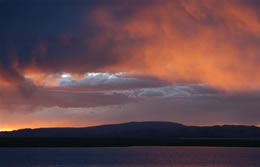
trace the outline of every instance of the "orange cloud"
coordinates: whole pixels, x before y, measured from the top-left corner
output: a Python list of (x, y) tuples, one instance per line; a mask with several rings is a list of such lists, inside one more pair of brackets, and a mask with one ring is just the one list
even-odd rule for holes
[(114, 54), (118, 56), (121, 60), (117, 65), (104, 68), (106, 70), (150, 73), (163, 79), (174, 82), (180, 80), (205, 83), (217, 88), (229, 90), (254, 90), (260, 88), (260, 79), (258, 75), (260, 71), (258, 54), (260, 50), (258, 46), (260, 34), (260, 22), (255, 9), (247, 4), (243, 4), (239, 1), (212, 1), (196, 0), (170, 1), (156, 1), (141, 8), (137, 8), (131, 16), (121, 20), (112, 16), (116, 12), (122, 10), (118, 7), (114, 7), (99, 9), (96, 13), (96, 20), (105, 31), (101, 34), (103, 42), (113, 40), (117, 41), (117, 45), (113, 48)]

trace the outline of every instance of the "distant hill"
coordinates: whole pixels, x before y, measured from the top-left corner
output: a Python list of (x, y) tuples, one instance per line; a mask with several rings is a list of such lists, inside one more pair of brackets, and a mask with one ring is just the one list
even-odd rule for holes
[(98, 126), (82, 128), (50, 128), (28, 129), (24, 129), (15, 131), (7, 132), (0, 132), (0, 138), (65, 138), (129, 138), (127, 139), (134, 138), (136, 139), (141, 138), (168, 139), (172, 138), (185, 139), (260, 139), (260, 128), (255, 126), (237, 126), (233, 125), (215, 126), (200, 127), (196, 126), (186, 126), (181, 124), (169, 122), (129, 122), (129, 123), (106, 125)]

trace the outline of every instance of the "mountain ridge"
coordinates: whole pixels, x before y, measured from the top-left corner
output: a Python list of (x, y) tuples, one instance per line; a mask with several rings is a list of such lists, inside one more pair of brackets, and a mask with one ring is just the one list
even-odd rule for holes
[(65, 127), (47, 128), (27, 129), (23, 129), (7, 132), (0, 132), (0, 138), (65, 138), (159, 138), (163, 139), (176, 138), (181, 138), (218, 139), (260, 139), (260, 127), (255, 126), (237, 125), (225, 125), (203, 126), (189, 126), (173, 122), (155, 121), (146, 121), (142, 122), (130, 122), (115, 124), (100, 125), (96, 126), (84, 127)]

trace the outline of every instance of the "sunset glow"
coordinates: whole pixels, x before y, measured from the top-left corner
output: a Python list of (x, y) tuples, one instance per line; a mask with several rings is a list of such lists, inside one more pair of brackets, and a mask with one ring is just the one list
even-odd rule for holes
[(15, 129), (0, 129), (0, 132), (13, 131)]

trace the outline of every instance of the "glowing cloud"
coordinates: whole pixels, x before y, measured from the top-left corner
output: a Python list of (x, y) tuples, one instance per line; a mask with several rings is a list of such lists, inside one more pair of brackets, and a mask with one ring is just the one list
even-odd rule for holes
[(135, 8), (134, 13), (124, 19), (119, 19), (113, 16), (119, 11), (133, 8), (133, 6), (125, 7), (124, 9), (116, 7), (107, 8), (96, 11), (96, 19), (104, 28), (103, 41), (107, 41), (114, 40), (118, 42), (114, 50), (118, 55), (122, 55), (121, 62), (117, 65), (106, 69), (118, 71), (133, 71), (150, 73), (165, 80), (174, 81), (183, 80), (191, 82), (202, 82), (218, 88), (229, 90), (252, 90), (260, 88), (260, 79), (258, 76), (260, 73), (259, 58), (258, 58), (260, 35), (260, 24), (258, 14), (255, 8), (247, 4), (240, 1), (215, 1), (193, 0), (172, 1), (154, 1), (143, 8)]
[[(28, 78), (38, 85), (57, 85), (57, 77), (65, 73), (70, 73), (74, 76), (81, 76), (87, 72), (135, 72), (149, 74), (171, 82), (181, 81), (205, 83), (216, 88), (232, 91), (237, 90), (246, 91), (260, 89), (260, 83), (259, 49), (260, 39), (259, 3), (252, 0), (247, 1), (235, 0), (167, 0), (163, 1), (155, 0), (148, 1), (144, 0), (135, 0), (127, 1), (115, 0), (108, 3), (104, 1), (96, 2), (83, 2), (77, 0), (78, 8), (72, 8), (63, 15), (58, 15), (59, 20), (71, 21), (66, 24), (57, 20), (53, 17), (49, 17), (48, 23), (53, 23), (53, 31), (43, 31), (42, 27), (47, 25), (40, 20), (46, 17), (41, 13), (33, 12), (40, 19), (29, 20), (30, 24), (26, 25), (26, 29), (15, 29), (20, 19), (29, 21), (27, 16), (18, 10), (13, 16), (13, 22), (6, 23), (9, 27), (8, 32), (13, 35), (6, 37), (4, 30), (4, 38), (0, 42), (4, 43), (0, 58), (0, 71), (1, 77), (0, 82), (6, 84), (23, 82)], [(30, 30), (35, 31), (35, 36), (29, 35)], [(34, 1), (28, 1), (38, 8)], [(45, 8), (43, 3), (40, 8)], [(74, 25), (73, 29), (68, 25)]]

